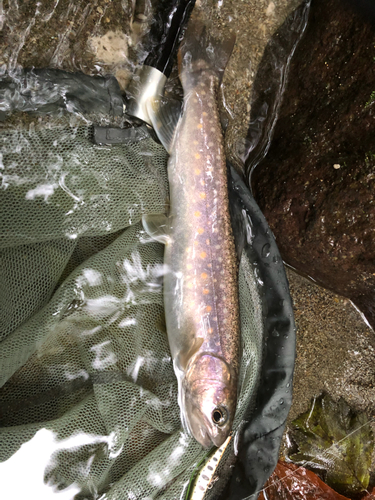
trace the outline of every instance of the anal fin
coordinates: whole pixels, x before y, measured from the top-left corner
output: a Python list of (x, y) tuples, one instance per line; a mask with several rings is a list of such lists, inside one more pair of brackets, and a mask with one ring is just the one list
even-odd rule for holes
[(181, 116), (182, 104), (180, 101), (162, 97), (159, 99), (154, 99), (147, 102), (147, 111), (153, 127), (157, 136), (169, 154), (170, 152), (178, 122)]

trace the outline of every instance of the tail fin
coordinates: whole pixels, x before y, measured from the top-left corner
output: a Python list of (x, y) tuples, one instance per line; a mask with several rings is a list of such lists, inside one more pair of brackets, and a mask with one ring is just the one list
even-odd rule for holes
[(183, 41), (181, 45), (178, 58), (180, 75), (183, 86), (187, 84), (190, 77), (195, 73), (208, 70), (215, 73), (221, 83), (222, 77), (235, 43), (235, 34), (233, 33), (227, 38), (223, 40), (217, 39), (210, 35), (209, 30), (209, 25), (204, 20), (204, 13), (196, 6), (194, 9), (188, 24)]

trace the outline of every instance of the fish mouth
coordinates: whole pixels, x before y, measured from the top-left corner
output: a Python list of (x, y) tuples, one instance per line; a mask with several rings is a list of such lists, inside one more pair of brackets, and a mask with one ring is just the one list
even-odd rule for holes
[(225, 441), (229, 434), (229, 429), (219, 428), (211, 423), (206, 416), (202, 413), (198, 407), (191, 408), (190, 416), (188, 417), (186, 412), (185, 422), (188, 433), (192, 436), (201, 444), (203, 448), (208, 449), (214, 447), (220, 447)]
[(213, 442), (210, 434), (208, 430), (209, 428), (207, 424), (205, 416), (201, 413), (198, 407), (190, 407), (189, 413), (185, 404), (184, 409), (181, 413), (183, 416), (183, 426), (190, 436), (194, 437), (203, 448), (207, 449), (213, 447)]
[(227, 438), (229, 434), (228, 432), (228, 435), (221, 437), (222, 436), (217, 436), (221, 438), (220, 439), (216, 439), (216, 438), (212, 440), (214, 446), (218, 448), (224, 443)]
[(212, 448), (213, 445), (216, 446), (213, 442), (210, 436), (205, 428), (201, 428), (203, 429), (200, 429), (199, 435), (197, 435), (193, 434), (194, 438), (201, 444), (203, 448), (207, 449)]
[(229, 431), (224, 433), (219, 432), (214, 434), (214, 433), (208, 431), (206, 426), (202, 426), (199, 430), (199, 435), (192, 433), (193, 437), (206, 449), (214, 447), (212, 446), (219, 448), (225, 441), (229, 435)]

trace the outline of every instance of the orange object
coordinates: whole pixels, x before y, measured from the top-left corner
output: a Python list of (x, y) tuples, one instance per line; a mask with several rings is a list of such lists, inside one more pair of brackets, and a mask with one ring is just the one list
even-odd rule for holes
[[(336, 492), (326, 484), (314, 473), (300, 466), (282, 461), (279, 461), (273, 473), (265, 485), (257, 500), (350, 500), (343, 496)], [(372, 497), (369, 498), (365, 500), (372, 500)]]

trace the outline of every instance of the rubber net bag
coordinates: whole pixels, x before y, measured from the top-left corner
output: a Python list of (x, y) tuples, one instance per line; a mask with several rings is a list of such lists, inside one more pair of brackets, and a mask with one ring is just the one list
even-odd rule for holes
[[(182, 431), (177, 396), (177, 385), (163, 322), (163, 246), (149, 238), (141, 224), (142, 214), (165, 212), (168, 195), (166, 150), (145, 133), (123, 144), (97, 145), (93, 143), (93, 120), (79, 98), (69, 96), (65, 86), (58, 87), (52, 99), (44, 84), (52, 78), (33, 74), (2, 83), (3, 120), (0, 131), (0, 208), (1, 212), (0, 259), (0, 475), (5, 480), (1, 489), (17, 500), (27, 492), (30, 498), (47, 498), (60, 490), (61, 498), (90, 499), (184, 499), (193, 471), (208, 452)], [(245, 246), (251, 247), (251, 225), (245, 208), (236, 209), (243, 224), (239, 271), (242, 356), (240, 375), (240, 391), (231, 444), (226, 452), (226, 464), (234, 463), (241, 431), (256, 405), (265, 340), (262, 280)], [(99, 113), (94, 122), (118, 127), (118, 116)], [(98, 86), (109, 83), (104, 79), (98, 79), (85, 101), (98, 99)], [(26, 452), (30, 480), (22, 481), (25, 470), (18, 469)], [(112, 112), (110, 91), (104, 103)], [(12, 470), (20, 481), (7, 479)], [(66, 78), (66, 74), (56, 72), (54, 78)]]

